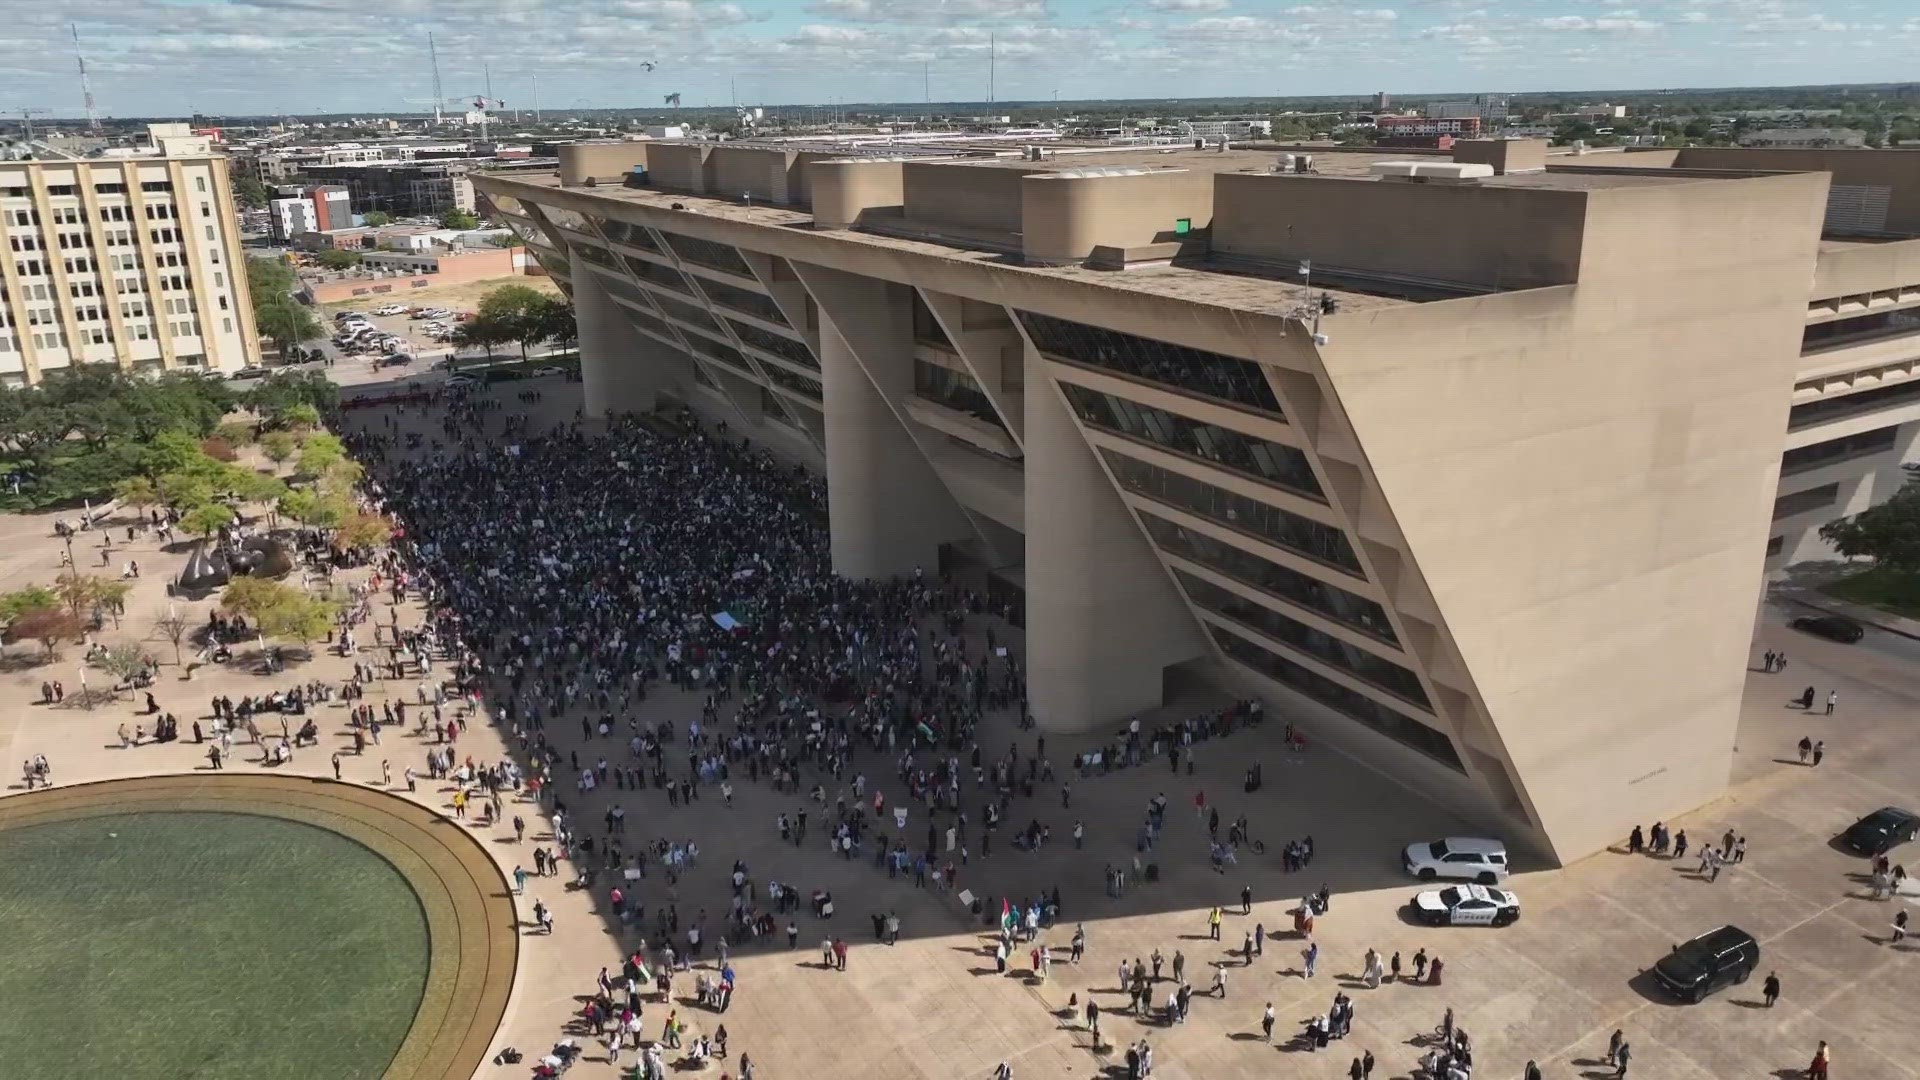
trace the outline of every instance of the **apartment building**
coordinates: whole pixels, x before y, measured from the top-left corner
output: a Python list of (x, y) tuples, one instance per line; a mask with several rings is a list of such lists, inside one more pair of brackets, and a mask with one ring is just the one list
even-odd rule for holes
[(152, 152), (133, 156), (0, 162), (0, 382), (15, 386), (38, 382), (45, 372), (79, 363), (113, 363), (129, 371), (235, 370), (258, 358), (259, 346), (247, 298), (244, 262), (225, 161), (205, 136), (190, 135), (185, 124), (150, 125)]
[(1575, 859), (1714, 798), (1727, 786), (1755, 614), (1768, 565), (1817, 554), (1817, 523), (1886, 497), (1920, 419), (1920, 202), (1920, 157), (1890, 152), (1696, 150), (1549, 158), (1542, 141), (1461, 140), (1448, 155), (1314, 149), (1307, 170), (1292, 152), (1052, 145), (1049, 156), (955, 146), (947, 157), (862, 157), (818, 145), (654, 142), (563, 146), (557, 173), (475, 176), (480, 191), (575, 300), (590, 415), (683, 404), (826, 476), (834, 568), (856, 578), (966, 565), (985, 569), (994, 603), (1023, 622), (1031, 709), (1045, 730), (1107, 732), (1194, 682), (1261, 692), (1277, 715), (1549, 858)]

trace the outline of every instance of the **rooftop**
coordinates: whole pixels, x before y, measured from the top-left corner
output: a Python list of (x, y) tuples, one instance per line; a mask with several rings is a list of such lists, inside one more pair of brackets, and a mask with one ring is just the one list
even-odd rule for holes
[[(1237, 269), (1210, 264), (1167, 265), (1115, 271), (1073, 266), (1027, 266), (994, 252), (966, 250), (930, 241), (855, 231), (832, 232), (835, 242), (860, 244), (968, 263), (990, 264), (1009, 272), (1028, 273), (1126, 292), (1145, 293), (1202, 304), (1275, 315), (1291, 313), (1303, 300), (1298, 282), (1256, 276)], [(776, 228), (809, 227), (814, 219), (807, 213), (791, 209), (647, 189), (605, 185), (592, 188), (562, 186), (556, 173), (486, 176), (487, 181), (569, 192), (589, 198), (669, 210), (677, 203), (685, 213)], [(1346, 311), (1375, 310), (1411, 303), (1403, 298), (1342, 289), (1325, 289), (1316, 281), (1315, 292), (1328, 291), (1339, 297)]]

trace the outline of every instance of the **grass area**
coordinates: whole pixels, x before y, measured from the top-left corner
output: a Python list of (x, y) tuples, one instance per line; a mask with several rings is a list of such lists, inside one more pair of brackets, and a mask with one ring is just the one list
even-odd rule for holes
[(401, 293), (362, 297), (320, 305), (316, 309), (324, 319), (331, 320), (333, 314), (342, 311), (367, 311), (391, 303), (402, 303), (411, 306), (439, 306), (459, 310), (476, 310), (481, 298), (489, 292), (506, 285), (522, 285), (546, 295), (559, 296), (561, 291), (550, 277), (521, 275), (407, 290)]
[(1920, 619), (1920, 575), (1883, 569), (1868, 569), (1836, 580), (1822, 587), (1822, 591), (1840, 599), (1911, 618)]
[(226, 1078), (362, 1078), (382, 1075), (412, 1023), (424, 989), (428, 957), (426, 920), (411, 886), (383, 858), (345, 836), (297, 822), (243, 814), (186, 812), (128, 814), (0, 831), (0, 918), (7, 956), (0, 968), (0, 1007), (6, 1014), (7, 1075), (25, 1077)]

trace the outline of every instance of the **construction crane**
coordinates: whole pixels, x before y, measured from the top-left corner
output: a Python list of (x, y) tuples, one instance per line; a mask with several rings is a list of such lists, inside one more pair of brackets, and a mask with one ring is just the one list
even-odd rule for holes
[(49, 114), (51, 110), (39, 107), (16, 107), (13, 111), (19, 114), (22, 120), (23, 132), (22, 141), (30, 143), (33, 139), (33, 116)]
[(504, 101), (481, 94), (476, 94), (468, 102), (472, 110), (479, 113), (481, 132), (481, 143), (489, 142), (489, 128), (492, 109), (505, 107)]
[(96, 135), (100, 133), (101, 127), (94, 97), (91, 87), (85, 59), (80, 46), (76, 24), (70, 23), (70, 31), (74, 45), (89, 132)]

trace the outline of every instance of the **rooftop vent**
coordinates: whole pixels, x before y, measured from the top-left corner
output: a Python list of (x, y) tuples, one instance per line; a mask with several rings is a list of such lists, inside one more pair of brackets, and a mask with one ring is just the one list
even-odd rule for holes
[(1486, 164), (1440, 161), (1404, 160), (1375, 162), (1370, 169), (1371, 174), (1381, 181), (1396, 182), (1458, 184), (1472, 183), (1495, 175), (1492, 167)]

